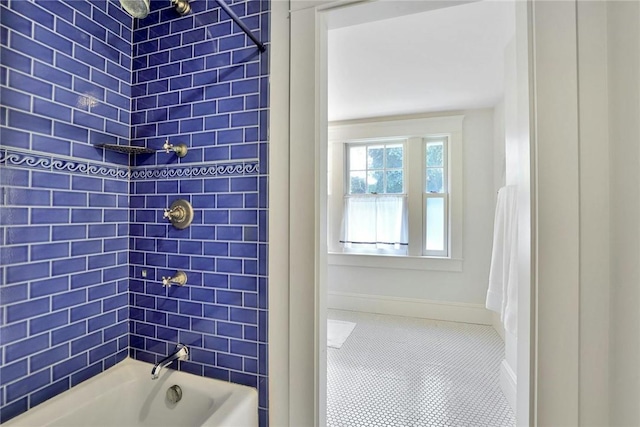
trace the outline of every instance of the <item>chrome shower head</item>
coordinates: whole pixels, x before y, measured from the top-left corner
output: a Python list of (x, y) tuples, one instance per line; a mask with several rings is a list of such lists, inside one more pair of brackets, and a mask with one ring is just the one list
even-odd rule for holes
[(129, 13), (132, 17), (140, 19), (144, 18), (148, 15), (150, 8), (150, 0), (118, 0), (127, 13)]

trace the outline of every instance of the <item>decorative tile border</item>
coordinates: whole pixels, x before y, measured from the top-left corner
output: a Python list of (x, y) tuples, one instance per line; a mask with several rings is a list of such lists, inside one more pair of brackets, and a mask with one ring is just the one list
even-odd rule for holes
[(250, 175), (259, 173), (259, 162), (255, 160), (237, 162), (191, 165), (166, 165), (131, 169), (103, 164), (97, 164), (34, 154), (2, 149), (0, 153), (0, 165), (75, 173), (95, 175), (134, 180), (157, 179), (168, 179), (192, 177), (207, 177), (237, 175)]
[(248, 161), (244, 162), (224, 163), (217, 163), (213, 165), (165, 166), (141, 169), (141, 168), (132, 170), (131, 175), (131, 180), (158, 179), (167, 179), (189, 177), (208, 177), (234, 175), (238, 175), (257, 174), (259, 170), (259, 165), (258, 161)]
[(49, 156), (38, 155), (29, 153), (5, 150), (0, 150), (0, 165), (27, 168), (83, 174), (97, 175), (102, 176), (126, 179), (129, 175), (128, 168), (119, 167), (103, 164), (98, 164), (86, 162), (82, 162)]

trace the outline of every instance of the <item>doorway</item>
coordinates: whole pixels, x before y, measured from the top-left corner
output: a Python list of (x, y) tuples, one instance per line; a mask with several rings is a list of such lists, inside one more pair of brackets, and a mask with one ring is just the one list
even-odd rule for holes
[[(349, 7), (327, 12), (327, 40), (320, 42), (321, 58), (326, 55), (328, 66), (328, 117), (329, 123), (327, 228), (328, 266), (320, 265), (326, 279), (320, 283), (320, 295), (330, 309), (342, 309), (348, 312), (332, 312), (332, 319), (353, 320), (359, 315), (349, 315), (348, 310), (481, 324), (492, 324), (484, 305), (489, 261), (480, 262), (484, 255), (491, 252), (491, 233), (497, 190), (505, 184), (518, 185), (517, 108), (517, 88), (515, 34), (515, 6), (500, 2), (474, 2), (426, 11), (406, 9), (395, 19), (375, 12), (378, 3)], [(438, 229), (441, 236), (438, 257), (424, 250), (429, 233), (411, 233), (407, 248), (389, 248), (384, 245), (345, 245), (337, 242), (351, 240), (343, 234), (346, 197), (361, 173), (363, 182), (378, 173), (380, 179), (373, 185), (376, 195), (368, 198), (393, 199), (395, 194), (378, 195), (388, 184), (385, 173), (399, 174), (406, 181), (404, 191), (409, 207), (409, 229)], [(439, 145), (450, 148), (447, 165), (451, 168), (434, 168), (440, 182), (449, 175), (451, 182), (445, 184), (443, 224), (424, 223), (426, 213), (414, 199), (422, 198), (421, 182), (427, 173), (418, 164), (399, 171), (350, 171), (348, 164), (351, 151), (405, 150), (406, 157), (414, 160), (425, 155), (419, 149), (423, 137), (435, 137), (448, 134), (451, 142)], [(494, 374), (515, 408), (516, 334), (506, 336), (509, 360), (504, 360)], [(463, 122), (457, 134), (436, 121), (455, 118)], [(358, 188), (355, 195), (361, 213), (369, 190)], [(395, 250), (404, 250), (405, 256), (395, 260), (384, 256)], [(329, 350), (330, 361), (350, 350)], [(424, 129), (410, 130), (420, 120), (425, 122)], [(376, 239), (361, 232), (358, 241)], [(401, 192), (396, 179), (392, 193)], [(371, 319), (362, 319), (363, 329)], [(373, 363), (364, 369), (377, 370)], [(499, 319), (494, 325), (502, 330)]]
[[(323, 286), (327, 283), (327, 152), (326, 148), (327, 134), (327, 67), (327, 31), (350, 20), (362, 19), (361, 11), (354, 12), (352, 1), (328, 5), (300, 4), (290, 12), (290, 39), (291, 65), (289, 79), (290, 101), (289, 132), (288, 139), (291, 143), (286, 154), (290, 177), (289, 196), (291, 210), (288, 218), (280, 218), (283, 225), (296, 234), (289, 239), (288, 263), (289, 267), (288, 318), (290, 350), (288, 369), (282, 362), (281, 367), (297, 374), (289, 376), (288, 390), (306, 390), (314, 394), (289, 394), (288, 416), (290, 420), (304, 420), (312, 413), (319, 426), (326, 423), (326, 325), (327, 296)], [(518, 233), (525, 236), (519, 241), (522, 254), (520, 265), (524, 298), (520, 299), (519, 320), (518, 362), (517, 371), (521, 380), (517, 384), (519, 391), (517, 417), (520, 424), (529, 423), (529, 326), (530, 309), (528, 300), (531, 245), (530, 230), (525, 228)], [(518, 70), (525, 69), (525, 73), (518, 73), (517, 84), (519, 93), (528, 95), (528, 66), (529, 62), (528, 33), (529, 13), (525, 5), (517, 5), (516, 46)], [(517, 160), (522, 171), (529, 171), (528, 97), (518, 98), (518, 105), (523, 106), (518, 115), (518, 134), (517, 143), (520, 148)], [(432, 2), (378, 2), (381, 8), (380, 16), (395, 16), (407, 14), (407, 7), (419, 5), (425, 12), (443, 4)], [(523, 187), (519, 198), (529, 202), (528, 175), (523, 177)], [(522, 224), (530, 224), (530, 204), (524, 203)], [(358, 7), (373, 7), (372, 3), (363, 3)]]
[[(586, 113), (607, 107), (605, 102), (582, 103), (607, 91), (606, 43), (588, 43), (592, 36), (600, 42), (606, 39), (606, 4), (574, 2), (516, 2), (517, 67), (526, 71), (518, 76), (518, 92), (530, 97), (517, 100), (532, 113), (518, 116), (519, 164), (525, 173), (523, 190), (519, 195), (521, 223), (532, 225), (530, 230), (519, 229), (519, 279), (523, 286), (518, 310), (517, 377), (518, 398), (517, 409), (518, 426), (538, 423), (576, 425), (583, 416), (599, 424), (608, 419), (608, 338), (606, 317), (585, 316), (581, 313), (598, 313), (608, 288), (586, 272), (585, 265), (597, 268), (609, 259), (605, 246), (598, 251), (581, 251), (594, 233), (604, 242), (608, 242), (607, 227), (598, 227), (599, 217), (590, 217), (591, 223), (581, 213), (591, 208), (581, 202), (601, 197), (580, 186), (588, 172), (579, 173), (583, 165), (585, 144), (597, 153), (607, 132), (606, 116)], [(321, 14), (347, 2), (272, 2), (272, 47), (270, 163), (269, 360), (269, 377), (283, 379), (270, 382), (270, 414), (278, 425), (318, 425), (320, 385), (319, 366), (322, 322), (318, 321), (320, 302), (317, 296), (319, 261), (319, 201), (316, 196), (326, 170), (321, 172), (315, 154), (320, 151), (321, 130), (316, 129), (321, 101), (316, 82), (322, 78), (317, 62), (320, 55)], [(596, 321), (602, 328), (588, 328), (588, 320)], [(583, 72), (596, 66), (597, 74)], [(599, 159), (589, 157), (595, 168)], [(588, 120), (578, 120), (581, 111)]]

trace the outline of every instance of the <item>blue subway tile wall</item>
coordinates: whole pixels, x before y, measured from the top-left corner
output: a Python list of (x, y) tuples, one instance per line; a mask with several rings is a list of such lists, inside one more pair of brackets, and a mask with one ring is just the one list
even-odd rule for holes
[(114, 0), (87, 1), (77, 0), (62, 2), (18, 0), (10, 0), (1, 4), (2, 27), (8, 36), (2, 40), (2, 68), (7, 80), (2, 82), (2, 102), (7, 108), (2, 138), (3, 145), (90, 160), (128, 165), (128, 156), (95, 148), (90, 144), (129, 144), (131, 116), (130, 99), (131, 91), (132, 21)]
[[(117, 363), (127, 355), (153, 363), (180, 341), (192, 347), (192, 359), (176, 368), (258, 388), (261, 426), (268, 426), (267, 320), (267, 178), (268, 53), (261, 53), (213, 0), (192, 1), (192, 14), (181, 18), (164, 2), (152, 0), (152, 11), (146, 19), (136, 22), (123, 12), (116, 0), (5, 0), (1, 2), (0, 120), (1, 248), (0, 278), (0, 422), (5, 421)], [(264, 42), (268, 44), (269, 1), (229, 1), (234, 11)], [(189, 153), (184, 159), (162, 152), (134, 157), (94, 147), (104, 143), (160, 148), (165, 140), (189, 145)], [(178, 197), (190, 200), (196, 210), (193, 226), (178, 231), (162, 219), (162, 210)], [(180, 268), (190, 275), (187, 286), (163, 288), (159, 282)]]
[[(181, 17), (165, 2), (152, 2), (151, 13), (134, 29), (132, 96), (132, 144), (160, 149), (166, 140), (173, 144), (185, 143), (190, 149), (184, 158), (163, 152), (134, 158), (131, 187), (130, 317), (131, 357), (154, 362), (165, 356), (180, 342), (192, 348), (192, 359), (178, 368), (194, 373), (256, 387), (260, 396), (260, 418), (262, 427), (267, 425), (267, 258), (266, 201), (268, 76), (267, 53), (262, 54), (214, 0), (191, 2), (193, 13)], [(229, 3), (234, 11), (259, 38), (268, 43), (269, 2), (250, 0)], [(162, 217), (163, 209), (180, 198), (190, 201), (195, 211), (194, 221), (188, 229), (178, 230)], [(189, 278), (186, 286), (162, 287), (162, 277), (174, 275), (178, 269), (185, 271)]]
[[(0, 390), (2, 394), (2, 422), (75, 385), (86, 377), (81, 372), (100, 372), (126, 357), (128, 352), (128, 224), (118, 221), (118, 213), (128, 214), (128, 167), (25, 152), (3, 147), (0, 151), (0, 162), (3, 199), (0, 233), (3, 237), (1, 260), (4, 272), (0, 292), (3, 314), (1, 325)], [(96, 182), (96, 189), (74, 188), (74, 182), (81, 179)]]
[(128, 243), (129, 156), (96, 148), (93, 143), (129, 143), (132, 39), (133, 20), (124, 13), (116, 0), (31, 1), (9, 0), (0, 2), (1, 33), (0, 84), (2, 107), (0, 161), (1, 206), (0, 227), (1, 258), (0, 307), (0, 423), (75, 385), (92, 374), (103, 371), (128, 355)]

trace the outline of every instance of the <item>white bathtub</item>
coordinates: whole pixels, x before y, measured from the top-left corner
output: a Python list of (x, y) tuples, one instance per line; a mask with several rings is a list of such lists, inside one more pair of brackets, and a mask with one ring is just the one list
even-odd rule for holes
[[(113, 426), (123, 427), (146, 426), (160, 426), (183, 427), (189, 426), (242, 427), (258, 427), (258, 399), (256, 389), (168, 369), (163, 369), (158, 379), (151, 380), (152, 365), (127, 358), (112, 368), (51, 399), (4, 424), (3, 427), (27, 426), (68, 427)], [(182, 390), (182, 399), (173, 405), (166, 397), (167, 389), (177, 384)]]

